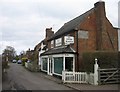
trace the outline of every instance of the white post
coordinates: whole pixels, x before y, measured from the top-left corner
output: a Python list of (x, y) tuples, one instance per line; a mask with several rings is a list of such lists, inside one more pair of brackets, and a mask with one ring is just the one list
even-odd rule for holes
[(75, 55), (73, 58), (73, 72), (75, 72)]
[(96, 57), (95, 59), (94, 70), (94, 85), (98, 85), (98, 67), (99, 69), (97, 62), (98, 61)]
[(50, 63), (49, 58), (48, 56), (47, 65), (47, 73), (49, 76), (49, 61)]
[(65, 71), (65, 55), (64, 53), (63, 60), (63, 71)]
[(65, 81), (65, 71), (63, 69), (62, 74), (62, 80), (64, 84)]

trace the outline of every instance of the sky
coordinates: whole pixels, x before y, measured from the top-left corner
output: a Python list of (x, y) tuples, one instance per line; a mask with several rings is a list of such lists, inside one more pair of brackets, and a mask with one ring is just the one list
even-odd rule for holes
[[(29, 49), (34, 49), (35, 45), (36, 45), (40, 42), (45, 38), (45, 29), (48, 28), (52, 27), (52, 30), (55, 32), (67, 22), (76, 17), (82, 14), (90, 9), (94, 7), (94, 3), (95, 3), (100, 0), (0, 0), (0, 50), (1, 48), (0, 53), (7, 47), (5, 46), (10, 46), (14, 47), (18, 55), (21, 51), (25, 51)], [(114, 27), (118, 27), (118, 4), (119, 0), (103, 0), (105, 1), (106, 15), (107, 17)]]

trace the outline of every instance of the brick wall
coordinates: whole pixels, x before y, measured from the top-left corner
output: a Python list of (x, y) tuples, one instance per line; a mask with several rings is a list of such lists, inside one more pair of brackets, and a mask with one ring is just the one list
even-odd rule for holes
[(83, 65), (82, 64), (82, 53), (84, 52), (91, 51), (95, 51), (97, 50), (102, 51), (100, 50), (105, 51), (118, 51), (118, 33), (117, 29), (115, 29), (109, 21), (106, 16), (104, 2), (98, 2), (95, 4), (94, 11), (82, 22), (83, 23), (79, 25), (78, 30), (78, 31), (82, 31), (84, 32), (85, 30), (87, 34), (88, 32), (88, 38), (86, 37), (87, 38), (82, 37), (84, 38), (78, 38), (78, 60), (76, 64), (76, 68), (77, 67), (76, 71), (80, 71), (81, 70)]

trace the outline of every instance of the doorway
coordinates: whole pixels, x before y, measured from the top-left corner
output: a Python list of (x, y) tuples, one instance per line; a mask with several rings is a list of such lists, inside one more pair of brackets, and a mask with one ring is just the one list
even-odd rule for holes
[(73, 71), (73, 57), (65, 57), (65, 70), (68, 71)]

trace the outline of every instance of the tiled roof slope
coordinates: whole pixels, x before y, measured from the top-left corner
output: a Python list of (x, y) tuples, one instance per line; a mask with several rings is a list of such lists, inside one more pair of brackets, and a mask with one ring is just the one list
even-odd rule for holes
[(41, 54), (41, 56), (54, 54), (59, 54), (62, 53), (60, 54), (64, 53), (68, 53), (75, 54), (76, 52), (69, 46), (61, 48), (54, 48), (47, 51)]
[(68, 33), (72, 31), (76, 28), (77, 28), (77, 26), (81, 23), (82, 23), (83, 20), (90, 14), (91, 14), (91, 12), (95, 9), (93, 8), (83, 14), (66, 23), (52, 36), (49, 40), (52, 40), (58, 38), (66, 33)]

